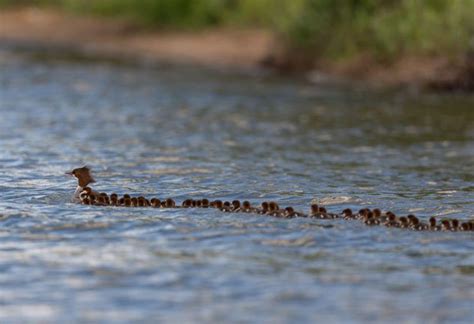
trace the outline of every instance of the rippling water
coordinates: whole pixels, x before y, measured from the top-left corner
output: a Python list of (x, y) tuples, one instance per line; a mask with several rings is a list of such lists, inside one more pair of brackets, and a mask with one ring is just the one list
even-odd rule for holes
[(418, 232), (365, 226), (356, 221), (300, 219), (286, 220), (254, 215), (226, 214), (210, 209), (162, 210), (139, 208), (132, 209), (75, 205), (68, 201), (76, 185), (63, 171), (86, 163), (94, 168), (98, 191), (176, 198), (247, 199), (255, 203), (270, 199), (306, 211), (311, 201), (323, 202), (330, 210), (376, 206), (399, 214), (413, 212), (425, 220), (433, 215), (474, 219), (474, 97), (466, 95), (439, 96), (375, 93), (326, 85), (313, 85), (261, 75), (250, 77), (168, 66), (142, 67), (59, 59), (40, 59), (3, 50), (0, 55), (0, 321), (127, 321), (156, 320), (196, 322), (311, 322), (318, 321), (359, 322), (472, 322), (474, 318), (474, 237), (472, 233)]

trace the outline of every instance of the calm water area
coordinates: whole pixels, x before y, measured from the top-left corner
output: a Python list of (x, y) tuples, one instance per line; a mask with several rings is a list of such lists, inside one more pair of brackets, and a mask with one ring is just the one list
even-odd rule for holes
[(86, 164), (94, 168), (96, 190), (181, 200), (194, 198), (250, 200), (254, 205), (268, 199), (307, 212), (311, 202), (319, 202), (335, 213), (347, 208), (378, 207), (400, 215), (414, 213), (425, 221), (431, 216), (474, 220), (474, 95), (465, 94), (416, 94), (403, 91), (381, 92), (346, 85), (318, 84), (262, 74), (246, 75), (167, 65), (146, 66), (45, 57), (4, 49), (0, 50), (0, 323), (51, 322), (162, 322), (354, 323), (472, 323), (474, 319), (474, 232), (418, 232), (380, 226), (370, 228), (357, 221), (304, 219), (280, 219), (261, 215), (223, 213), (214, 209), (165, 209), (86, 206), (69, 202), (77, 183), (63, 172)]

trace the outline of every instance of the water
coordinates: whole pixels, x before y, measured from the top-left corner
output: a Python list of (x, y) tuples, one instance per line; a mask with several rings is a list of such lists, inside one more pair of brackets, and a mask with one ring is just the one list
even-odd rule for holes
[(408, 95), (404, 93), (370, 93), (362, 89), (310, 84), (260, 75), (250, 77), (169, 66), (146, 67), (34, 57), (2, 50), (0, 57), (0, 163), (0, 322), (128, 321), (243, 322), (433, 322), (437, 323), (470, 322), (474, 319), (474, 237), (473, 233), (417, 232), (364, 225), (344, 220), (280, 219), (256, 215), (227, 214), (211, 209), (162, 210), (139, 208), (132, 209), (75, 205), (68, 201), (76, 183), (63, 172), (86, 163), (94, 168), (98, 191), (176, 198), (247, 199), (255, 203), (271, 199), (307, 212), (311, 200), (324, 203), (330, 211), (375, 206), (401, 214), (413, 212), (425, 220), (432, 215), (474, 219), (474, 97), (467, 95)]

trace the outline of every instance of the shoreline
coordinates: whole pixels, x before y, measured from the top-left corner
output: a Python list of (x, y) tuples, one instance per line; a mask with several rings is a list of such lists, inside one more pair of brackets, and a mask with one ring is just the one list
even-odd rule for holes
[(376, 64), (372, 59), (363, 56), (342, 62), (318, 62), (314, 68), (299, 66), (298, 58), (282, 54), (276, 37), (271, 32), (261, 29), (240, 29), (216, 28), (197, 31), (166, 31), (140, 28), (130, 23), (119, 20), (74, 15), (51, 9), (24, 7), (0, 9), (0, 45), (34, 49), (41, 51), (60, 53), (75, 53), (89, 57), (155, 63), (164, 63), (199, 66), (232, 71), (251, 71), (266, 70), (281, 74), (300, 75), (315, 83), (321, 79), (358, 81), (375, 88), (392, 87), (411, 87), (439, 91), (474, 90), (474, 63), (468, 58), (416, 57), (403, 57), (389, 65)]

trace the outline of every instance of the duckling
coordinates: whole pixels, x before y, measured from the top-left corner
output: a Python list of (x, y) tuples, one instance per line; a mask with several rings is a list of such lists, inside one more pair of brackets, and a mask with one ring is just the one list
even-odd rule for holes
[(223, 211), (224, 211), (224, 206), (222, 201), (220, 200), (215, 200), (214, 202), (215, 208), (220, 210)]
[(459, 223), (458, 219), (452, 219), (451, 222), (451, 231), (457, 231), (459, 227)]
[(409, 225), (407, 217), (402, 216), (402, 217), (399, 218), (400, 228), (407, 228)]
[(140, 207), (145, 207), (146, 203), (145, 205), (145, 198), (143, 196), (139, 196), (137, 199), (137, 206)]
[(124, 200), (124, 204), (122, 204), (126, 207), (130, 207), (132, 206), (132, 202), (130, 197), (125, 197)]
[(256, 208), (252, 207), (250, 202), (246, 200), (242, 202), (242, 206), (241, 211), (247, 213), (256, 213), (259, 211)]
[(465, 222), (463, 222), (460, 227), (460, 231), (469, 231), (470, 229), (469, 223)]
[(134, 207), (138, 207), (138, 199), (135, 197), (133, 197), (129, 200), (131, 200), (131, 206)]
[(209, 208), (210, 203), (208, 199), (204, 198), (203, 200), (202, 198), (201, 204), (202, 208)]
[(185, 199), (182, 203), (182, 208), (190, 208), (192, 205), (192, 200), (190, 199)]
[(122, 196), (118, 201), (118, 206), (120, 206), (124, 205), (124, 199)]
[(150, 202), (151, 203), (151, 207), (155, 208), (159, 208), (161, 207), (161, 203), (160, 199), (156, 198), (152, 198)]
[(310, 208), (310, 217), (315, 217), (319, 218), (320, 213), (319, 208), (320, 207), (316, 204), (312, 204)]
[(89, 197), (85, 197), (82, 201), (82, 204), (86, 205), (90, 205), (91, 203)]
[(202, 207), (202, 201), (198, 199), (199, 200), (195, 200), (195, 207), (200, 208)]
[(296, 217), (296, 213), (293, 208), (294, 207), (289, 206), (285, 208), (283, 213), (282, 213), (281, 217), (286, 218), (292, 218)]
[(281, 212), (279, 206), (276, 202), (272, 201), (268, 203), (268, 210), (266, 214), (270, 216), (278, 217), (281, 216), (282, 212), (282, 210)]
[(411, 229), (419, 231), (424, 229), (424, 227), (423, 225), (416, 216), (412, 215), (408, 215), (407, 217), (409, 221), (409, 226)]
[(371, 211), (367, 213), (364, 219), (364, 224), (370, 226), (379, 225), (380, 223), (380, 222), (375, 216), (374, 212), (372, 211)]
[(341, 215), (345, 220), (354, 219), (355, 217), (355, 216), (350, 208), (347, 208), (343, 210)]
[(223, 208), (221, 210), (225, 212), (231, 212), (232, 210), (231, 203), (228, 201), (224, 201), (223, 206)]
[(362, 210), (361, 208), (356, 216), (356, 219), (360, 220), (364, 220), (367, 216), (370, 211), (371, 210), (367, 208), (363, 208)]
[(386, 215), (386, 219), (384, 223), (385, 226), (388, 227), (398, 227), (399, 225), (399, 224), (396, 219), (396, 215), (395, 214), (391, 212), (387, 212)]
[(441, 221), (441, 229), (444, 230), (451, 230), (451, 228), (450, 221), (446, 219), (445, 219)]
[(118, 195), (116, 193), (112, 193), (110, 196), (110, 204), (114, 206), (117, 206), (118, 204)]
[(375, 208), (373, 211), (374, 217), (380, 221), (384, 220), (382, 218), (382, 212), (379, 208)]
[(96, 194), (93, 193), (89, 195), (90, 204), (93, 205), (95, 205), (97, 203), (98, 197)]
[(106, 204), (106, 202), (104, 196), (100, 195), (99, 195), (97, 199), (97, 201), (96, 205), (105, 206)]
[(167, 198), (166, 201), (166, 208), (175, 208), (176, 205), (174, 200), (170, 198)]
[(440, 226), (436, 224), (436, 220), (435, 217), (430, 217), (429, 220), (429, 229), (433, 231), (437, 231), (441, 230), (441, 226)]
[(269, 206), (268, 202), (265, 201), (261, 203), (261, 207), (258, 211), (259, 214), (266, 214), (268, 212)]
[(232, 203), (232, 207), (231, 207), (233, 212), (240, 212), (240, 210), (241, 204), (239, 200), (233, 200)]

